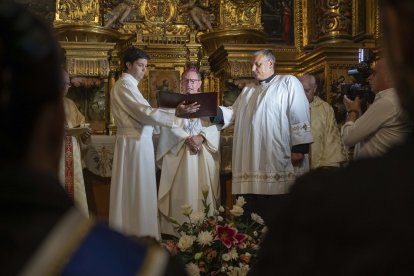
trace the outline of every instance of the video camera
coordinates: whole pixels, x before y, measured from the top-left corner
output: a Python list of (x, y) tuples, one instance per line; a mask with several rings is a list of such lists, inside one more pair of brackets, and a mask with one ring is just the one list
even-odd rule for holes
[(344, 83), (345, 78), (342, 76), (332, 83), (332, 92), (341, 94), (342, 95), (346, 95), (349, 99), (353, 100), (357, 97), (369, 103), (372, 103), (376, 95), (371, 91), (370, 86), (367, 79), (372, 72), (371, 65), (375, 57), (375, 56), (371, 49), (365, 48), (359, 48), (358, 66), (348, 69), (348, 75), (354, 78), (354, 83)]

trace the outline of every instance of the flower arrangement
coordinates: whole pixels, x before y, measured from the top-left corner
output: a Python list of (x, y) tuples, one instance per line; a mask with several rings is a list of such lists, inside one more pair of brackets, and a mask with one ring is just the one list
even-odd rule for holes
[(203, 188), (203, 200), (204, 212), (193, 212), (191, 205), (184, 205), (181, 209), (182, 214), (186, 216), (188, 221), (180, 224), (171, 217), (170, 220), (179, 234), (179, 237), (172, 237), (171, 239), (163, 240), (163, 245), (169, 250), (171, 254), (180, 256), (185, 264), (188, 275), (246, 275), (252, 265), (254, 264), (261, 239), (267, 228), (264, 223), (263, 219), (258, 215), (254, 213), (247, 219), (242, 217), (244, 212), (243, 206), (246, 202), (243, 197), (238, 197), (236, 202), (231, 209), (227, 218), (224, 218), (225, 209), (221, 206), (217, 210), (213, 210), (213, 215), (209, 216), (210, 210), (210, 204), (206, 203), (208, 192), (208, 188)]

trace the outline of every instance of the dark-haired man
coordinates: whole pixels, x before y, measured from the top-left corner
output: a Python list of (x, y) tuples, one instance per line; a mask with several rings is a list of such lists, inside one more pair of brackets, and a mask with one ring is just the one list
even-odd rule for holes
[(160, 237), (157, 213), (157, 200), (154, 150), (152, 137), (154, 126), (179, 127), (179, 120), (174, 113), (184, 113), (195, 112), (200, 106), (196, 103), (188, 105), (178, 105), (177, 110), (153, 109), (138, 89), (138, 82), (144, 77), (149, 57), (147, 53), (135, 47), (130, 47), (124, 53), (123, 60), (124, 72), (111, 90), (111, 105), (117, 131), (111, 182), (109, 220), (111, 226), (127, 234), (139, 236), (152, 236), (156, 238)]

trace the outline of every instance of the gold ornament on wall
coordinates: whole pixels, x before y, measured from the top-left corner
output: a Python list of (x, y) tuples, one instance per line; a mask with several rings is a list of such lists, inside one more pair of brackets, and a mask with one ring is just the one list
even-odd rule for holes
[(57, 0), (56, 3), (56, 14), (55, 23), (76, 23), (96, 25), (100, 25), (99, 16), (99, 11), (100, 7), (99, 0)]
[(240, 0), (221, 0), (220, 5), (220, 29), (229, 28), (240, 29), (245, 28), (262, 30), (261, 19), (260, 21), (261, 10), (260, 6), (261, 4), (259, 0), (252, 0), (248, 1)]
[(321, 41), (333, 38), (344, 39), (351, 39), (352, 35), (352, 1), (348, 0), (314, 0), (317, 8), (316, 27), (316, 38)]

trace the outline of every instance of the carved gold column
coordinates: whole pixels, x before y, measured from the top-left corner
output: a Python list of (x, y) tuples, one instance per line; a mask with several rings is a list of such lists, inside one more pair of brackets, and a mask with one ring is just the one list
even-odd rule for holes
[(353, 0), (313, 0), (312, 13), (313, 14), (311, 24), (315, 26), (314, 33), (314, 38), (317, 43), (326, 42), (334, 42), (350, 40), (352, 39), (353, 7)]

